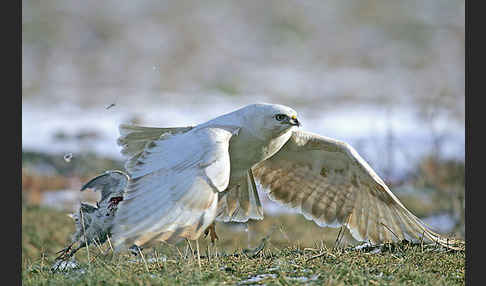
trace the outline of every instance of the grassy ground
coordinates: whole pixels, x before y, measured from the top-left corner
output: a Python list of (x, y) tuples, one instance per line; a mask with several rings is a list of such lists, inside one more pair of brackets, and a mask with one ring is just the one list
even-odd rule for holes
[[(333, 247), (338, 230), (318, 227), (298, 215), (288, 215), (276, 217), (267, 217), (265, 220), (249, 224), (250, 231), (246, 232), (241, 226), (217, 223), (217, 231), (220, 238), (213, 247), (204, 237), (199, 239), (200, 260), (194, 253), (197, 249), (195, 240), (189, 243), (184, 241), (174, 246), (164, 245), (143, 251), (143, 258), (126, 253), (114, 254), (107, 243), (99, 248), (95, 246), (89, 247), (89, 261), (86, 249), (80, 250), (75, 256), (80, 268), (65, 273), (61, 272), (52, 273), (50, 269), (54, 262), (55, 253), (66, 245), (70, 235), (74, 229), (73, 222), (64, 213), (36, 206), (22, 205), (22, 285), (151, 285), (193, 284), (216, 285), (226, 284), (235, 285), (261, 284), (274, 285), (305, 284), (310, 285), (342, 285), (346, 284), (375, 285), (392, 285), (396, 284), (417, 285), (463, 285), (465, 281), (465, 252), (439, 251), (435, 248), (416, 246), (402, 245), (377, 253), (347, 250)], [(265, 236), (269, 236), (262, 251), (253, 256), (254, 252), (247, 252), (245, 248), (258, 246)]]

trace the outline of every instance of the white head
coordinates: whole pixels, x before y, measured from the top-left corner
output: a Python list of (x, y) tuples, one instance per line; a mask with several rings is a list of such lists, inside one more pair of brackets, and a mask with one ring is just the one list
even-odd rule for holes
[(297, 118), (297, 112), (291, 108), (283, 105), (273, 104), (265, 104), (254, 104), (248, 105), (236, 111), (234, 111), (244, 116), (243, 117), (244, 125), (247, 126), (249, 131), (259, 138), (266, 138), (266, 139), (278, 137), (284, 133), (296, 128), (301, 125)]

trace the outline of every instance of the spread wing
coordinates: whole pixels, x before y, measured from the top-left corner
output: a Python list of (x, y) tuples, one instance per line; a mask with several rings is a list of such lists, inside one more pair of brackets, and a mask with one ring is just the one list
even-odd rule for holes
[(121, 153), (127, 156), (131, 159), (127, 161), (125, 166), (127, 169), (131, 167), (130, 164), (135, 163), (137, 159), (143, 152), (147, 144), (151, 142), (156, 140), (160, 140), (163, 134), (177, 134), (184, 133), (192, 129), (194, 127), (180, 127), (170, 128), (148, 127), (138, 126), (127, 124), (121, 124), (119, 127), (120, 136), (116, 143), (122, 147)]
[(295, 131), (287, 143), (273, 156), (253, 168), (254, 177), (268, 190), (268, 194), (271, 199), (301, 212), (306, 218), (311, 219), (321, 226), (339, 227), (344, 224), (357, 241), (370, 241), (375, 244), (406, 239), (410, 241), (431, 241), (450, 246), (452, 244), (461, 242), (445, 238), (433, 231), (405, 207), (371, 168), (352, 147), (346, 143), (307, 132)]
[(90, 180), (90, 181), (83, 185), (80, 191), (84, 191), (86, 189), (90, 188), (96, 191), (101, 191), (101, 201), (105, 200), (113, 193), (122, 194), (127, 185), (129, 179), (127, 175), (121, 171), (113, 170), (109, 170), (102, 174)]
[(114, 224), (113, 237), (117, 247), (135, 244), (139, 246), (149, 245), (156, 241), (175, 242), (182, 238), (195, 239), (212, 223), (216, 214), (217, 198), (218, 192), (223, 191), (229, 183), (230, 165), (228, 147), (230, 138), (237, 131), (236, 127), (206, 127), (175, 135), (165, 134), (164, 138), (153, 141), (146, 145), (143, 152), (130, 164), (128, 170), (130, 179), (124, 196), (124, 200), (120, 202)]

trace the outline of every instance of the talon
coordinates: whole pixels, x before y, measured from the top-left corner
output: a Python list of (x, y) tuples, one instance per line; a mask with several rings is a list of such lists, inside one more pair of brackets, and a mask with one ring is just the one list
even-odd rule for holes
[(69, 256), (69, 251), (70, 251), (73, 245), (72, 243), (71, 245), (70, 245), (63, 249), (55, 253), (57, 254), (61, 253), (60, 254), (56, 259), (56, 260), (59, 259), (64, 259), (71, 256), (70, 254)]
[(216, 233), (215, 228), (215, 222), (213, 222), (204, 232), (206, 238), (209, 233), (210, 236), (211, 242), (213, 245), (215, 240), (219, 240), (219, 238)]
[(215, 240), (219, 240), (219, 238), (215, 232), (211, 233), (213, 234), (211, 237), (211, 243), (212, 241), (213, 245)]

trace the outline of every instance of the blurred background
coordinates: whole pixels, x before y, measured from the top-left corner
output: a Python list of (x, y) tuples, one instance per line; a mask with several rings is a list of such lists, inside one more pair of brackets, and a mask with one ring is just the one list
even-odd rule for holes
[[(112, 168), (123, 169), (123, 159), (116, 144), (119, 123), (130, 122), (142, 125), (167, 127), (194, 125), (251, 103), (264, 102), (284, 104), (297, 109), (305, 130), (346, 141), (355, 147), (407, 206), (438, 231), (464, 237), (465, 149), (465, 1), (455, 0), (414, 1), (222, 1), (218, 0), (202, 1), (24, 1), (22, 5), (22, 176), (23, 246), (33, 251), (42, 247), (43, 242), (28, 236), (31, 210), (45, 210), (67, 213), (79, 206), (79, 200), (95, 201), (100, 195), (89, 191), (80, 194), (79, 187), (93, 176)], [(287, 228), (296, 240), (307, 241), (309, 231), (321, 231), (316, 225), (263, 198), (266, 220), (242, 226), (222, 226), (234, 231), (266, 231), (265, 223)], [(289, 241), (289, 235), (283, 235), (282, 241)], [(72, 228), (68, 217), (64, 225)]]

